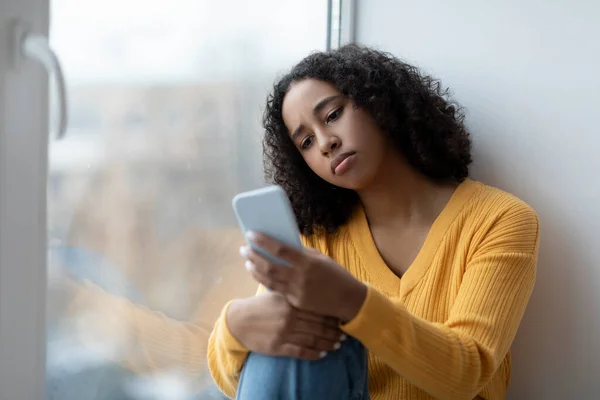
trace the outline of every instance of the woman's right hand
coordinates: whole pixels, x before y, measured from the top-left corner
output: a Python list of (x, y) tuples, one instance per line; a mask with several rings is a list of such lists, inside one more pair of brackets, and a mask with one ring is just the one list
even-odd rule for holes
[(229, 307), (226, 315), (227, 325), (233, 336), (252, 352), (274, 356), (285, 356), (309, 360), (316, 360), (324, 357), (329, 352), (340, 348), (340, 343), (345, 337), (339, 328), (338, 321), (334, 318), (322, 316), (308, 312), (299, 310), (291, 306), (283, 295), (273, 292), (267, 292), (258, 296), (234, 301)]

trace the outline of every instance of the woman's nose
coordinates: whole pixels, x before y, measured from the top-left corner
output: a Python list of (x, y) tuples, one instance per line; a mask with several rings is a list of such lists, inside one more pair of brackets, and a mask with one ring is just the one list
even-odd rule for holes
[(340, 138), (334, 135), (329, 135), (325, 137), (323, 137), (321, 141), (320, 139), (320, 144), (321, 152), (323, 156), (330, 156), (333, 152), (336, 149), (340, 147), (341, 143)]

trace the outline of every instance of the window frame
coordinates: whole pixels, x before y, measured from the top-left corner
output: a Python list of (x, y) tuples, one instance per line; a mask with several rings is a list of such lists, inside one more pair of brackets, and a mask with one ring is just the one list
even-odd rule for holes
[(339, 48), (347, 44), (355, 43), (356, 31), (356, 0), (327, 0), (327, 17), (328, 15), (326, 49), (331, 50)]
[(46, 191), (48, 131), (48, 75), (41, 65), (22, 56), (13, 37), (14, 24), (18, 21), (29, 32), (47, 36), (49, 28), (49, 0), (5, 0), (0, 5), (0, 120), (0, 399), (44, 399), (45, 358), (46, 248)]

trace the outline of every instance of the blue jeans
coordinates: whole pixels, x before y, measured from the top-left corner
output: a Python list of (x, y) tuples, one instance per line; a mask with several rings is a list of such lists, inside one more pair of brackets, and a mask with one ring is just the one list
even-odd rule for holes
[(243, 368), (237, 394), (237, 400), (369, 400), (368, 381), (367, 354), (363, 345), (357, 339), (350, 338), (344, 342), (339, 350), (330, 353), (323, 359), (316, 361), (308, 361), (285, 357), (274, 357), (253, 353), (249, 355)]

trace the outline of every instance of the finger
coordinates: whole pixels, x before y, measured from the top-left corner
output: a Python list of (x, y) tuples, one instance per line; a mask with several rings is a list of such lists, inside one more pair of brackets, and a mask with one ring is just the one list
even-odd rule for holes
[(248, 259), (245, 265), (255, 279), (269, 289), (283, 293), (288, 293), (289, 283), (292, 278), (293, 272), (291, 268), (272, 263), (250, 248), (246, 246), (240, 248), (240, 254)]
[(283, 281), (278, 281), (272, 278), (271, 276), (258, 273), (255, 265), (252, 261), (248, 260), (245, 263), (246, 269), (250, 272), (251, 276), (259, 283), (261, 284), (269, 290), (281, 293), (286, 293), (288, 289), (288, 283)]
[(321, 315), (312, 313), (308, 311), (300, 310), (296, 310), (296, 318), (325, 325), (335, 329), (339, 329), (339, 325), (340, 321), (336, 318), (332, 317), (325, 317)]
[(253, 232), (249, 232), (247, 235), (248, 240), (261, 248), (270, 254), (283, 260), (288, 262), (293, 265), (301, 265), (305, 262), (306, 255), (304, 251), (296, 249), (261, 233)]
[(308, 247), (304, 249), (305, 253), (316, 256), (322, 255), (323, 254), (319, 251), (313, 248)]
[(292, 344), (298, 345), (302, 347), (316, 350), (329, 352), (337, 350), (341, 347), (341, 341), (330, 340), (321, 338), (313, 335), (302, 333), (294, 333), (286, 336), (286, 342)]
[(247, 246), (244, 246), (240, 249), (240, 253), (254, 264), (257, 273), (265, 276), (276, 281), (285, 282), (289, 282), (292, 278), (295, 271), (291, 268), (287, 267), (271, 262), (258, 253)]
[(327, 351), (321, 351), (305, 347), (290, 343), (284, 343), (279, 349), (276, 355), (279, 356), (291, 357), (299, 359), (308, 360), (318, 360), (323, 358), (327, 355)]
[(338, 328), (333, 328), (329, 326), (319, 323), (303, 320), (297, 319), (293, 321), (291, 332), (296, 333), (304, 333), (313, 335), (325, 339), (336, 342), (340, 340), (343, 336), (343, 332)]

